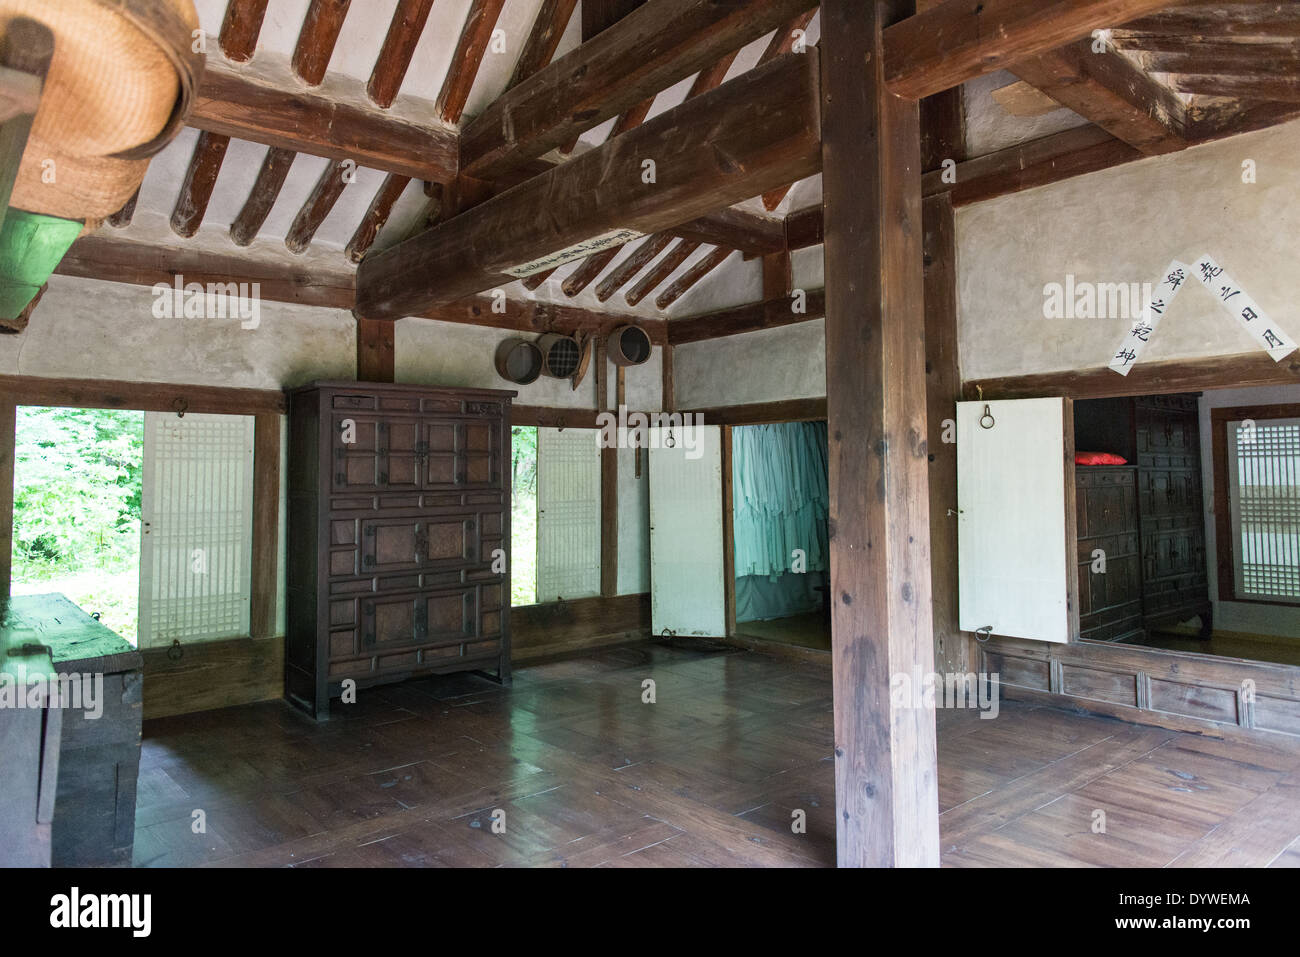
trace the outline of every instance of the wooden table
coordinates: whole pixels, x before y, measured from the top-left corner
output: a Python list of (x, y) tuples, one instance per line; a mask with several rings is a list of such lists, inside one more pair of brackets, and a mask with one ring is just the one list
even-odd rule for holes
[(140, 756), (142, 705), (142, 659), (136, 648), (60, 594), (12, 596), (0, 632), (29, 645), (38, 644), (48, 649), (48, 662), (58, 676), (87, 675), (98, 691), (94, 709), (62, 707), (62, 726), (58, 746), (58, 773), (51, 834), (52, 866), (130, 866), (133, 848), (136, 789)]

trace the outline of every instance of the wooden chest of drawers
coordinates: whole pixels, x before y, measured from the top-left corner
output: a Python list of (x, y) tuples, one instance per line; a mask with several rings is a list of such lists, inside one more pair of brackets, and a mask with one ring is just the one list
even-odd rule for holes
[(317, 383), (290, 394), (286, 684), (287, 698), (322, 720), (328, 717), (330, 702), (350, 679), (360, 688), (420, 674), (487, 669), (509, 682), (510, 405), (514, 392), (349, 383)]

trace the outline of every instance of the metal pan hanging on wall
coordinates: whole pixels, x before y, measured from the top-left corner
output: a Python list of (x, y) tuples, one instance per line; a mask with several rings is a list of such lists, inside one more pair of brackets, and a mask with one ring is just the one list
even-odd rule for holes
[(575, 374), (580, 364), (582, 351), (577, 341), (573, 337), (557, 334), (545, 334), (538, 340), (537, 347), (541, 350), (542, 360), (542, 374), (555, 378), (569, 378)]
[(535, 382), (542, 372), (544, 363), (542, 353), (536, 343), (520, 338), (510, 338), (500, 342), (495, 355), (495, 364), (499, 375), (509, 382), (520, 385), (527, 385)]
[(609, 337), (607, 349), (610, 360), (617, 366), (633, 366), (645, 363), (650, 357), (652, 350), (652, 344), (648, 333), (643, 329), (634, 325), (625, 325), (615, 330)]

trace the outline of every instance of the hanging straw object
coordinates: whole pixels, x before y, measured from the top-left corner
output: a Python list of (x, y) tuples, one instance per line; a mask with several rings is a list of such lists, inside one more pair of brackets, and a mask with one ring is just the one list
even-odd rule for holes
[(45, 80), (44, 89), (9, 204), (19, 209), (72, 220), (97, 221), (124, 206), (140, 185), (150, 158), (176, 136), (190, 111), (203, 69), (204, 54), (194, 49), (200, 25), (192, 0), (0, 0), (0, 38), (15, 19), (26, 18), (48, 26), (54, 37), (54, 52)]

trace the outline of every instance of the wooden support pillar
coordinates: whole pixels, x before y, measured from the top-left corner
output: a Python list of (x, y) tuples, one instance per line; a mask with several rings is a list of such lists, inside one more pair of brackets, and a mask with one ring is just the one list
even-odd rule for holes
[[(601, 597), (613, 597), (617, 595), (618, 567), (618, 457), (619, 451), (617, 447), (602, 447), (600, 460), (601, 470)], [(599, 339), (595, 345), (593, 358), (596, 364), (597, 412), (609, 409), (609, 363), (605, 339)], [(617, 400), (622, 402), (622, 379), (620, 366), (617, 381)]]
[(275, 413), (258, 413), (254, 421), (253, 539), (251, 567), (250, 637), (257, 639), (273, 637), (276, 633), (276, 603), (278, 584), (281, 429), (282, 416)]
[(395, 375), (395, 351), (394, 346), (395, 322), (357, 318), (357, 380), (363, 382), (392, 383)]
[[(919, 104), (890, 95), (884, 83), (883, 29), (909, 14), (911, 3), (825, 0), (822, 4), (821, 112), (825, 227), (826, 309), (826, 358), (830, 467), (830, 536), (836, 792), (837, 860), (841, 866), (936, 866), (940, 863), (934, 703), (925, 704), (919, 684), (934, 668), (930, 587)], [(891, 681), (910, 682), (912, 695), (891, 694)]]

